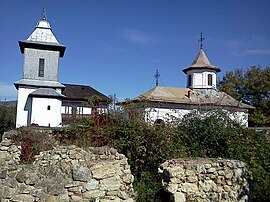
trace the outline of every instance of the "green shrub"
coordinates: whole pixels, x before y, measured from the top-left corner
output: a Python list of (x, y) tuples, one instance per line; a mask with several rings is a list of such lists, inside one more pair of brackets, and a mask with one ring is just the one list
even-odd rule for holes
[(0, 141), (4, 132), (5, 132), (14, 128), (15, 128), (16, 111), (16, 107), (14, 106), (0, 106)]
[(62, 143), (67, 144), (75, 144), (86, 147), (107, 145), (115, 148), (127, 157), (130, 165), (132, 173), (135, 177), (134, 188), (137, 194), (137, 201), (141, 202), (148, 201), (154, 201), (155, 194), (161, 187), (161, 180), (157, 170), (158, 166), (166, 160), (175, 158), (196, 157), (215, 158), (220, 157), (230, 159), (237, 159), (246, 163), (250, 171), (252, 171), (256, 184), (253, 196), (253, 201), (270, 201), (269, 187), (270, 159), (270, 145), (266, 138), (264, 133), (251, 130), (243, 127), (236, 122), (231, 120), (226, 113), (218, 111), (210, 113), (206, 116), (201, 116), (194, 114), (189, 114), (181, 120), (174, 119), (173, 123), (167, 123), (157, 126), (146, 123), (141, 115), (133, 111), (128, 111), (129, 119), (124, 118), (123, 114), (117, 114), (113, 116), (107, 115), (100, 116), (97, 122), (97, 117), (85, 119), (78, 123), (70, 126), (62, 135), (58, 134)]

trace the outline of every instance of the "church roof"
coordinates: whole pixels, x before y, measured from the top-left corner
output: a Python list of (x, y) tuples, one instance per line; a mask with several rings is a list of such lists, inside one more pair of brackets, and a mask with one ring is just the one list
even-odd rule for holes
[(103, 101), (108, 101), (109, 99), (108, 97), (95, 89), (89, 86), (83, 85), (67, 84), (63, 84), (66, 86), (63, 92), (63, 93), (66, 97), (65, 100), (83, 101), (87, 100), (85, 99), (94, 96), (96, 96), (100, 97)]
[(60, 88), (64, 88), (65, 86), (59, 82), (58, 81), (54, 81), (38, 80), (26, 79), (22, 79), (18, 81), (14, 83), (14, 84), (17, 90), (18, 88), (18, 86), (26, 86), (41, 87), (45, 87)]
[(205, 89), (200, 91), (194, 90), (187, 88), (182, 88), (168, 87), (158, 86), (153, 88), (146, 92), (130, 100), (125, 102), (119, 103), (120, 105), (124, 105), (130, 102), (152, 102), (165, 103), (191, 105), (208, 105), (215, 106), (234, 107), (246, 109), (253, 109), (253, 107), (238, 101), (224, 92), (219, 92), (215, 90), (210, 90)]
[(64, 53), (66, 47), (63, 45), (59, 43), (57, 39), (53, 33), (50, 25), (45, 16), (44, 14), (42, 18), (39, 22), (38, 22), (34, 30), (29, 37), (25, 40), (19, 41), (20, 48), (22, 53), (24, 53), (24, 48), (36, 48), (48, 50), (56, 50), (60, 51), (60, 57), (63, 57)]
[(60, 44), (56, 38), (53, 33), (50, 25), (48, 21), (47, 21), (45, 16), (43, 16), (43, 17), (37, 24), (34, 30), (31, 35), (27, 38), (27, 41), (39, 42), (44, 43), (51, 43)]
[(59, 93), (55, 90), (51, 88), (40, 88), (38, 89), (33, 92), (29, 94), (29, 96), (34, 97), (51, 97), (49, 98), (53, 97), (60, 98), (66, 97), (65, 96)]
[(186, 73), (191, 70), (196, 69), (206, 69), (213, 70), (217, 72), (220, 72), (221, 71), (220, 68), (217, 67), (212, 65), (206, 55), (204, 51), (202, 50), (204, 49), (200, 49), (200, 51), (192, 63), (191, 66), (188, 67), (183, 70), (184, 73)]

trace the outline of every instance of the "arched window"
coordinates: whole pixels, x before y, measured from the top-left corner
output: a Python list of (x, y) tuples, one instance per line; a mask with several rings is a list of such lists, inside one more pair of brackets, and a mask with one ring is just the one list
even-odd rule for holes
[(165, 124), (164, 120), (160, 119), (156, 119), (154, 123), (155, 126), (164, 126)]

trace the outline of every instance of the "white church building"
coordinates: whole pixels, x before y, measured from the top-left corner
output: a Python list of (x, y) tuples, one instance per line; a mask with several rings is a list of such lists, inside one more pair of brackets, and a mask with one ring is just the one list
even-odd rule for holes
[(101, 97), (101, 102), (105, 104), (99, 106), (99, 111), (103, 112), (107, 110), (108, 106), (107, 102), (109, 98), (96, 90), (88, 86), (76, 85), (80, 88), (77, 88), (70, 93), (70, 89), (73, 89), (75, 85), (72, 85), (67, 84), (67, 87), (58, 81), (59, 73), (59, 61), (64, 55), (66, 47), (59, 43), (57, 39), (53, 33), (50, 25), (46, 18), (44, 11), (42, 18), (37, 24), (31, 35), (25, 40), (19, 41), (19, 45), (21, 53), (24, 54), (23, 75), (22, 79), (14, 83), (15, 86), (18, 91), (16, 127), (35, 125), (50, 127), (60, 127), (62, 124), (62, 116), (66, 117), (70, 115), (71, 118), (77, 118), (80, 114), (79, 118), (91, 115), (91, 106), (86, 106), (82, 103), (87, 99), (84, 96), (90, 97), (96, 95)]
[(145, 120), (150, 123), (157, 123), (169, 121), (175, 118), (183, 118), (183, 116), (189, 113), (194, 112), (202, 114), (205, 114), (214, 109), (221, 109), (229, 112), (232, 119), (235, 119), (243, 125), (248, 127), (248, 111), (255, 108), (237, 100), (225, 93), (217, 90), (217, 73), (221, 71), (219, 68), (211, 64), (201, 46), (201, 48), (198, 54), (190, 66), (182, 70), (186, 75), (186, 88), (157, 86), (142, 94), (130, 100), (119, 103), (118, 104), (128, 108), (132, 108), (145, 114)]

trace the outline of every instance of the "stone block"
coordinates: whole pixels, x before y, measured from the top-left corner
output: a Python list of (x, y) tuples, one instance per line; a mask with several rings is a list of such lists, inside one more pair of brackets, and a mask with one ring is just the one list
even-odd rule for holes
[(89, 199), (93, 199), (103, 197), (105, 196), (105, 191), (97, 190), (91, 190), (89, 191), (88, 191), (84, 193), (83, 194), (83, 198)]
[(95, 180), (96, 179), (91, 179), (89, 182), (84, 184), (84, 187), (87, 191), (97, 189), (99, 185), (99, 181)]
[(11, 198), (11, 201), (14, 202), (34, 202), (35, 200), (36, 199), (32, 196), (28, 194), (18, 194), (14, 196)]
[(176, 192), (174, 195), (174, 202), (186, 202), (186, 199), (185, 194), (184, 194), (180, 192)]
[(101, 180), (100, 181), (100, 189), (102, 190), (109, 191), (118, 190), (120, 188), (121, 184), (120, 178), (119, 176), (116, 176), (108, 178)]
[(70, 167), (70, 171), (71, 169), (72, 176), (75, 181), (81, 181), (86, 182), (91, 179), (91, 174), (89, 169), (85, 167), (81, 166), (73, 165), (71, 166)]
[(94, 165), (90, 168), (90, 169), (93, 175), (93, 178), (97, 179), (99, 179), (97, 180), (102, 179), (114, 176), (116, 172), (116, 168), (115, 165), (111, 164), (105, 164), (107, 165), (100, 164), (96, 164)]

